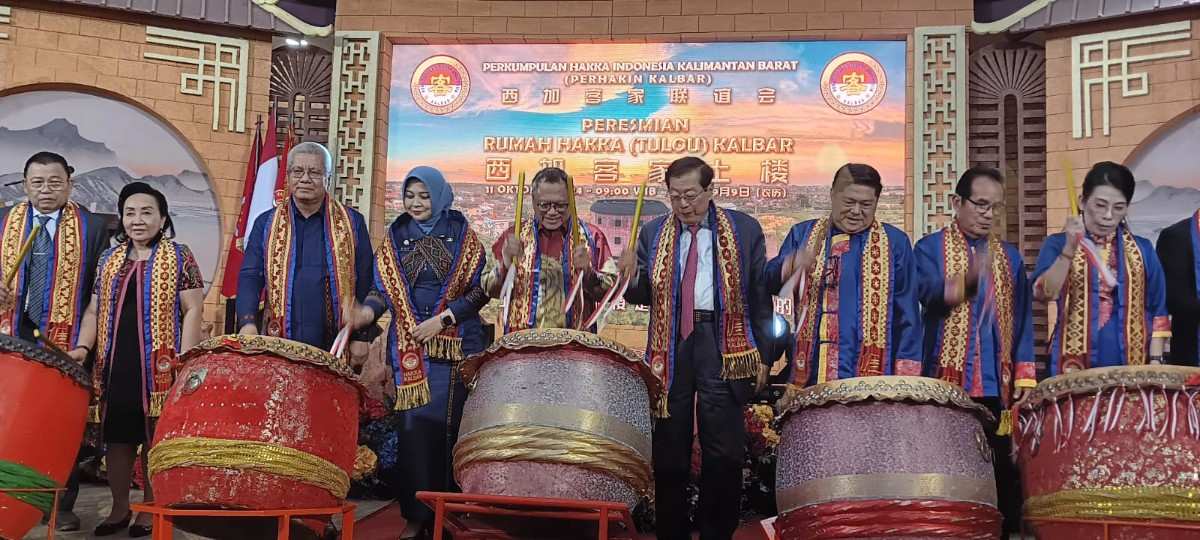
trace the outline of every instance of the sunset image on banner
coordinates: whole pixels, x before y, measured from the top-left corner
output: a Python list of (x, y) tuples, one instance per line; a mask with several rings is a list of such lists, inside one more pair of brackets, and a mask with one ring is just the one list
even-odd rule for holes
[(869, 163), (881, 172), (885, 186), (878, 215), (883, 220), (903, 227), (905, 160), (905, 43), (901, 41), (824, 41), (812, 42), (498, 45), (398, 45), (394, 47), (389, 118), (387, 203), (389, 221), (403, 211), (401, 188), (405, 172), (418, 165), (437, 166), (455, 187), (455, 207), (465, 213), (488, 246), (513, 222), (518, 175), (523, 171), (530, 180), (541, 167), (559, 166), (575, 178), (580, 218), (605, 231), (615, 256), (627, 246), (639, 186), (649, 178), (643, 223), (670, 211), (662, 172), (672, 160), (688, 155), (702, 156), (715, 170), (714, 202), (750, 213), (762, 223), (771, 258), (792, 224), (829, 213), (829, 187), (836, 168), (847, 162)]

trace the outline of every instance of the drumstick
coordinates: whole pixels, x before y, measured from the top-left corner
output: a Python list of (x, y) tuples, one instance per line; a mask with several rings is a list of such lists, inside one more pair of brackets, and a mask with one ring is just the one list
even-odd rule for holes
[[(512, 292), (516, 273), (513, 268), (509, 268), (501, 292), (501, 318), (499, 322), (502, 332), (508, 320), (508, 316)], [(519, 241), (520, 237), (520, 232), (523, 222), (523, 194), (525, 182), (525, 171), (520, 171), (518, 178), (518, 186), (516, 194), (517, 198), (513, 226), (513, 234)], [(513, 260), (511, 264), (515, 265), (517, 261)]]
[(330, 350), (329, 353), (336, 357), (340, 357), (342, 352), (344, 351), (344, 343), (349, 334), (349, 330), (350, 326), (348, 324), (343, 326), (335, 338)]
[(596, 312), (584, 327), (587, 328), (593, 324), (597, 324), (597, 335), (602, 331), (607, 317), (615, 307), (618, 298), (622, 297), (630, 284), (631, 278), (626, 276), (619, 284), (610, 290), (601, 308), (598, 308)]
[(53, 352), (69, 357), (66, 351), (65, 351), (52, 342), (41, 332), (39, 328), (35, 326), (33, 330), (34, 337)]
[(1073, 169), (1069, 159), (1064, 156), (1062, 162), (1068, 198), (1069, 200), (1070, 216), (1073, 217), (1079, 215), (1078, 202), (1073, 175)]
[[(582, 226), (578, 220), (575, 198), (575, 190), (572, 176), (568, 175), (567, 178), (568, 202), (568, 206), (571, 223), (572, 247), (571, 251), (568, 255), (573, 267), (574, 253), (574, 246), (585, 245), (582, 233)], [(581, 293), (583, 278), (583, 274), (581, 271), (575, 280), (568, 295), (564, 312), (569, 314), (577, 298), (581, 297)]]
[(21, 265), (31, 249), (33, 240), (40, 231), (41, 226), (40, 222), (34, 224), (29, 235), (21, 246), (15, 263), (13, 267), (9, 269), (4, 281), (5, 287), (11, 289), (13, 286), (13, 282)]

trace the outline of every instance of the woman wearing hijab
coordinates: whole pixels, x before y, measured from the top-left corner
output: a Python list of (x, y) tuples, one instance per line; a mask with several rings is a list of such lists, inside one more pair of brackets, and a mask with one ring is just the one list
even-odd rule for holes
[(460, 360), (483, 349), (482, 325), (477, 312), (489, 301), (479, 282), (485, 262), (485, 249), (461, 212), (451, 209), (454, 193), (439, 170), (422, 165), (409, 172), (403, 184), (403, 203), (406, 211), (389, 226), (389, 234), (376, 253), (375, 289), (365, 302), (379, 317), (386, 308), (392, 314), (387, 343), (387, 355), (395, 385), (397, 440), (404, 450), (391, 457), (387, 448), (380, 461), (396, 460), (393, 478), (407, 526), (400, 538), (412, 538), (429, 534), (433, 513), (415, 498), (416, 491), (448, 491), (457, 489), (450, 475), (450, 458), (467, 392), (457, 372)]
[[(140, 444), (145, 465), (156, 419), (175, 376), (177, 355), (197, 344), (201, 337), (204, 284), (197, 264), (188, 246), (172, 241), (175, 234), (164, 195), (144, 182), (126, 184), (119, 195), (118, 210), (121, 220), (117, 243), (99, 258), (93, 296), (83, 318), (80, 343), (96, 343), (93, 377), (94, 394), (91, 420), (101, 425), (101, 439), (106, 447), (108, 479), (113, 499), (110, 515), (94, 529), (95, 536), (109, 536), (128, 526), (131, 538), (150, 535), (149, 515), (140, 515), (132, 527), (129, 494), (136, 451)], [(144, 501), (153, 501), (149, 483), (145, 484)]]
[(1084, 179), (1081, 201), (1082, 217), (1069, 217), (1062, 232), (1049, 236), (1042, 247), (1034, 275), (1034, 295), (1037, 300), (1057, 303), (1058, 318), (1051, 344), (1050, 374), (1055, 375), (1077, 370), (1105, 366), (1155, 364), (1161, 363), (1165, 344), (1171, 335), (1167, 311), (1164, 273), (1151, 242), (1130, 232), (1125, 220), (1136, 186), (1134, 176), (1128, 168), (1112, 162), (1095, 164)]

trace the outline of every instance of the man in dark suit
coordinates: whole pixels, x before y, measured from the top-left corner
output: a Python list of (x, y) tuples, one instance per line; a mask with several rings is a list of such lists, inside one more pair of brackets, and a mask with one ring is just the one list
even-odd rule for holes
[(1200, 246), (1199, 212), (1190, 217), (1172, 225), (1163, 230), (1158, 237), (1156, 250), (1164, 271), (1166, 280), (1168, 312), (1171, 316), (1171, 349), (1169, 360), (1171, 364), (1196, 366), (1200, 357), (1198, 346), (1198, 327), (1200, 323), (1200, 301), (1196, 276), (1196, 253)]
[(638, 236), (636, 250), (626, 250), (620, 264), (623, 276), (633, 276), (625, 297), (627, 302), (651, 306), (647, 358), (653, 374), (663, 383), (664, 395), (656, 407), (653, 452), (658, 536), (660, 540), (691, 539), (686, 493), (693, 441), (694, 414), (698, 415), (702, 457), (698, 526), (702, 540), (729, 540), (738, 525), (745, 440), (744, 405), (766, 382), (768, 367), (758, 346), (767, 342), (766, 326), (771, 322), (772, 305), (761, 278), (765, 262), (765, 242), (760, 223), (744, 213), (715, 206), (711, 201), (714, 170), (698, 157), (684, 157), (670, 164), (665, 175), (673, 213), (650, 221)]
[[(0, 332), (35, 342), (34, 329), (40, 330), (43, 338), (68, 353), (72, 359), (83, 365), (91, 353), (89, 338), (79, 339), (80, 320), (91, 297), (97, 262), (100, 255), (109, 245), (108, 229), (103, 218), (70, 201), (73, 169), (62, 155), (50, 152), (38, 152), (25, 163), (23, 184), (28, 200), (0, 210), (0, 264), (6, 277), (14, 266), (18, 271), (12, 284), (0, 282)], [(72, 510), (79, 491), (77, 472), (73, 472), (59, 506), (58, 529), (65, 531), (78, 530), (81, 522)], [(23, 261), (17, 261), (18, 251), (32, 232), (32, 248)], [(49, 293), (60, 290), (69, 290), (70, 296)]]

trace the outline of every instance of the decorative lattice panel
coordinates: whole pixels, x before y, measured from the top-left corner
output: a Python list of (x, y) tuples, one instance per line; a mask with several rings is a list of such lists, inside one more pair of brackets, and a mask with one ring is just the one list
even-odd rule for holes
[[(1191, 56), (1190, 43), (1182, 42), (1191, 38), (1191, 20), (1176, 22), (1083, 35), (1072, 37), (1070, 50), (1071, 62), (1072, 136), (1076, 139), (1093, 137), (1093, 111), (1098, 105), (1102, 134), (1106, 136), (1110, 135), (1110, 112), (1114, 89), (1119, 88), (1121, 98), (1149, 95), (1151, 79), (1147, 71), (1138, 71), (1138, 64), (1150, 61)], [(1093, 91), (1097, 87), (1101, 96), (1098, 103), (1093, 102)]]
[(291, 47), (279, 47), (273, 51), (270, 87), (270, 98), (275, 107), (279, 145), (283, 144), (284, 138), (289, 132), (300, 140), (324, 143), (329, 142), (329, 124), (333, 67), (333, 54), (318, 47), (295, 48)]
[(212, 102), (212, 131), (220, 129), (222, 107), (225, 106), (225, 126), (227, 130), (240, 133), (245, 131), (245, 120), (247, 105), (247, 81), (249, 70), (250, 45), (248, 40), (148, 26), (146, 30), (146, 43), (153, 45), (160, 45), (179, 51), (184, 54), (166, 54), (149, 50), (143, 54), (144, 58), (186, 65), (195, 69), (185, 70), (180, 75), (180, 92), (187, 95), (203, 96), (207, 88), (211, 88)]
[(914, 48), (914, 137), (913, 141), (914, 185), (914, 236), (918, 238), (943, 227), (949, 222), (953, 214), (948, 197), (952, 192), (958, 176), (966, 165), (966, 133), (967, 129), (966, 92), (967, 62), (968, 56), (964, 26), (920, 27), (916, 29)]
[[(968, 156), (970, 163), (996, 168), (1005, 175), (1007, 210), (1003, 216), (1005, 239), (1017, 245), (1021, 251), (1027, 271), (1033, 271), (1041, 245), (1048, 232), (1046, 210), (1046, 129), (1045, 54), (1043, 48), (1023, 45), (1006, 48), (984, 47), (971, 56), (968, 100), (971, 119)], [(1040, 303), (1034, 306), (1035, 352), (1040, 358), (1045, 356), (1049, 332), (1046, 306)]]
[(332, 105), (329, 123), (329, 146), (334, 155), (334, 193), (342, 202), (359, 209), (370, 223), (371, 185), (374, 168), (374, 126), (376, 118), (376, 89), (379, 84), (380, 33), (368, 31), (336, 32), (333, 58)]

